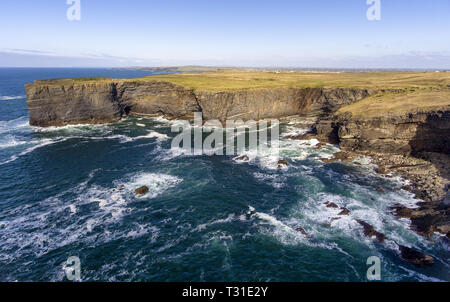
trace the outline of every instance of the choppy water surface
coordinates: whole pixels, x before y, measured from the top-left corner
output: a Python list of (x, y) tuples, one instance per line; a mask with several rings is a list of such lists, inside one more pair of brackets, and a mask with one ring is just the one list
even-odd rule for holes
[[(401, 180), (383, 178), (376, 175), (367, 159), (358, 159), (362, 166), (351, 163), (322, 163), (318, 158), (329, 157), (338, 150), (333, 145), (316, 150), (317, 141), (281, 141), (281, 155), (290, 165), (288, 169), (277, 170), (273, 158), (250, 151), (251, 163), (239, 163), (226, 156), (192, 156), (170, 148), (171, 138), (175, 136), (169, 129), (173, 123), (161, 118), (144, 118), (132, 117), (115, 124), (40, 129), (29, 126), (23, 85), (36, 79), (81, 76), (102, 76), (125, 77), (142, 76), (145, 72), (81, 69), (0, 69), (0, 281), (65, 281), (62, 264), (70, 255), (81, 258), (83, 280), (122, 281), (366, 281), (367, 257), (379, 256), (382, 264), (382, 281), (450, 281), (448, 247), (438, 238), (432, 243), (410, 231), (408, 220), (394, 218), (387, 209), (397, 203), (414, 206), (415, 202), (411, 194), (398, 189), (402, 184)], [(435, 266), (420, 268), (399, 260), (395, 243), (403, 244), (433, 255), (436, 260)], [(388, 240), (382, 245), (364, 236), (356, 219), (364, 220), (386, 235)], [(339, 210), (325, 207), (326, 200), (348, 208), (352, 213), (335, 221)], [(281, 124), (282, 134), (306, 131), (293, 124)], [(150, 193), (142, 197), (135, 197), (133, 190), (142, 185), (150, 187)], [(300, 227), (308, 233), (308, 238), (295, 230)], [(381, 186), (385, 193), (376, 192)]]

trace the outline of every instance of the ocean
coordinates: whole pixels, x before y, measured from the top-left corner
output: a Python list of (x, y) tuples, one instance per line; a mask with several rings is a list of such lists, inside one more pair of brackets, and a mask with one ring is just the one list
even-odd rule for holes
[[(317, 158), (330, 157), (339, 149), (331, 145), (316, 150), (317, 141), (296, 141), (281, 139), (279, 155), (289, 163), (289, 168), (279, 170), (268, 155), (253, 155), (249, 163), (236, 162), (232, 156), (196, 156), (171, 148), (171, 126), (178, 122), (157, 118), (129, 117), (115, 124), (39, 128), (29, 126), (24, 85), (39, 79), (74, 77), (109, 76), (115, 78), (129, 78), (152, 74), (145, 71), (102, 69), (52, 69), (2, 68), (0, 72), (0, 281), (67, 281), (64, 266), (67, 259), (73, 256), (80, 258), (81, 281), (367, 281), (368, 258), (374, 256), (380, 259), (381, 281), (449, 281), (449, 247), (437, 237), (431, 242), (411, 231), (408, 220), (394, 217), (388, 209), (398, 203), (412, 207), (417, 203), (412, 194), (399, 189), (405, 182), (398, 178), (387, 178), (377, 175), (368, 158), (359, 158), (360, 165), (353, 163), (323, 163)], [(435, 265), (428, 267), (418, 267), (399, 259), (396, 243), (408, 246), (431, 255), (435, 258)], [(386, 235), (387, 240), (381, 244), (364, 236), (357, 219), (364, 220)], [(307, 130), (292, 122), (281, 123), (281, 136)], [(324, 206), (327, 201), (349, 209), (351, 214), (335, 220), (340, 210)], [(138, 198), (133, 191), (144, 184), (150, 188), (149, 194)], [(305, 229), (308, 237), (299, 232), (298, 228)]]

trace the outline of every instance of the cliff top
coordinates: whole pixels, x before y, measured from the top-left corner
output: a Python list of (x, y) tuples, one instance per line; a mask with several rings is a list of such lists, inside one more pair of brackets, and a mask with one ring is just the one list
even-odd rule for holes
[(66, 85), (82, 83), (88, 84), (92, 83), (126, 81), (164, 81), (179, 85), (196, 90), (209, 90), (214, 91), (259, 88), (288, 87), (313, 88), (317, 87), (324, 88), (359, 88), (380, 90), (383, 89), (402, 89), (412, 87), (420, 88), (439, 87), (450, 87), (450, 72), (385, 72), (351, 73), (323, 73), (301, 72), (267, 72), (224, 69), (218, 71), (198, 73), (184, 73), (176, 74), (154, 75), (136, 79), (129, 79), (119, 80), (108, 78), (84, 78), (60, 79), (37, 81), (34, 84), (53, 85)]
[(441, 109), (450, 110), (450, 72), (401, 72), (333, 73), (293, 72), (276, 72), (227, 69), (197, 73), (187, 73), (155, 75), (134, 79), (88, 78), (42, 80), (28, 85), (75, 85), (84, 84), (89, 85), (118, 82), (152, 82), (156, 81), (173, 83), (189, 89), (205, 91), (229, 91), (246, 89), (286, 87), (311, 88), (357, 88), (371, 90), (377, 92), (372, 96), (340, 109), (338, 113), (350, 112), (356, 116), (367, 117), (382, 116), (388, 114), (394, 115), (419, 111), (425, 111)]
[(436, 110), (450, 110), (450, 89), (423, 88), (421, 89), (410, 89), (398, 91), (382, 92), (377, 93), (371, 96), (344, 107), (338, 110), (338, 114), (350, 113), (354, 116), (359, 118), (368, 119), (379, 116), (394, 115), (400, 115), (418, 112), (424, 112)]

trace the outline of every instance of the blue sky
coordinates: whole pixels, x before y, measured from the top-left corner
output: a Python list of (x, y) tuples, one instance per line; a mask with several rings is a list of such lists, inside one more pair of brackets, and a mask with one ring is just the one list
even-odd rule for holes
[(81, 21), (69, 21), (65, 15), (69, 6), (65, 0), (0, 0), (0, 66), (42, 67), (80, 67), (200, 65), (274, 67), (393, 68), (450, 68), (450, 0), (381, 0), (381, 21), (369, 21), (365, 15), (369, 6), (365, 0), (242, 0), (238, 1), (232, 0), (81, 0)]

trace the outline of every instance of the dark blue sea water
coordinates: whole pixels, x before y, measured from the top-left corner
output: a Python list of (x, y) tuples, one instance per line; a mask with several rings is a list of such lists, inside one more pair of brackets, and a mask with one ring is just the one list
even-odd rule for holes
[[(63, 264), (72, 255), (81, 259), (81, 279), (85, 281), (366, 281), (367, 258), (374, 255), (381, 259), (381, 276), (383, 281), (450, 281), (448, 247), (436, 236), (434, 244), (410, 231), (408, 220), (394, 218), (387, 209), (398, 202), (412, 207), (416, 203), (411, 194), (399, 189), (403, 184), (400, 179), (383, 178), (375, 174), (368, 159), (361, 158), (362, 167), (352, 163), (323, 163), (317, 158), (330, 156), (338, 150), (333, 145), (317, 150), (312, 147), (317, 141), (281, 141), (281, 156), (291, 164), (288, 169), (278, 170), (269, 155), (251, 156), (251, 163), (238, 163), (228, 156), (192, 156), (170, 149), (171, 125), (177, 122), (156, 118), (130, 117), (116, 124), (39, 129), (29, 126), (23, 85), (38, 79), (89, 76), (136, 77), (149, 74), (145, 72), (103, 69), (0, 69), (0, 281), (66, 281)], [(436, 263), (431, 267), (417, 267), (399, 259), (395, 243), (406, 245), (435, 256)], [(356, 218), (365, 220), (389, 238), (383, 245), (364, 237)], [(335, 221), (339, 210), (324, 207), (326, 200), (351, 210), (351, 214)], [(281, 126), (283, 133), (297, 133), (305, 130), (292, 122)], [(132, 191), (142, 185), (147, 185), (151, 192), (143, 197), (136, 197)], [(309, 238), (295, 230), (300, 227), (305, 229)], [(381, 186), (385, 193), (376, 192)]]

